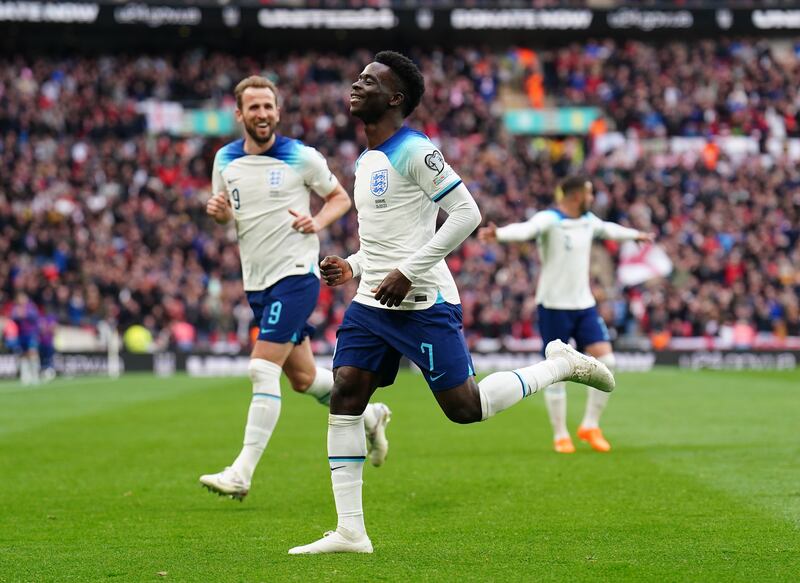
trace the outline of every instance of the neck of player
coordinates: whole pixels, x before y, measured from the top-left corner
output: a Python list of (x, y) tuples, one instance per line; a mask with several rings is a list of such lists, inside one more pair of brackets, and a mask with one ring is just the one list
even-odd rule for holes
[(570, 201), (563, 201), (559, 203), (557, 208), (566, 215), (571, 218), (579, 218), (582, 214), (579, 203), (572, 204)]
[(264, 153), (272, 147), (276, 140), (276, 135), (274, 132), (268, 141), (262, 144), (253, 140), (249, 134), (245, 134), (244, 152), (250, 155), (256, 155)]
[(373, 149), (381, 145), (399, 130), (403, 124), (403, 118), (398, 118), (394, 116), (385, 116), (374, 123), (365, 123), (364, 127), (368, 148)]

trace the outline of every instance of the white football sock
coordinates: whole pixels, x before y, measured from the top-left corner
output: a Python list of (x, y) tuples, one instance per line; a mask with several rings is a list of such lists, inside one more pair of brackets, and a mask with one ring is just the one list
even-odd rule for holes
[(545, 388), (544, 395), (546, 406), (554, 434), (554, 440), (556, 440), (569, 437), (566, 416), (567, 411), (566, 388), (566, 383), (559, 382)]
[(363, 467), (367, 451), (364, 428), (363, 415), (354, 416), (329, 414), (328, 453), (332, 485), (338, 517), (338, 527), (344, 527), (357, 534), (366, 534), (362, 503), (362, 482)]
[(39, 384), (40, 379), (41, 363), (38, 353), (34, 353), (30, 358), (31, 382), (34, 384)]
[(525, 397), (535, 393), (543, 388), (563, 379), (571, 373), (571, 366), (567, 360), (562, 358), (556, 358), (542, 361), (534, 365), (512, 371), (505, 371), (491, 374), (478, 383), (483, 421), (510, 407)]
[(31, 365), (30, 360), (24, 355), (19, 358), (20, 378), (20, 382), (24, 385), (30, 384), (32, 381), (31, 375), (32, 377)]
[(281, 406), (280, 380), (281, 367), (275, 363), (262, 359), (251, 359), (248, 368), (253, 385), (253, 395), (249, 410), (242, 451), (233, 463), (232, 467), (247, 484), (251, 483), (252, 476), (277, 423), (280, 414)]
[(332, 371), (320, 367), (316, 367), (316, 375), (314, 380), (305, 392), (306, 395), (313, 396), (321, 405), (329, 406), (331, 392), (334, 382)]
[[(588, 392), (585, 413), (582, 421), (581, 426), (585, 428), (595, 428), (599, 427), (599, 421), (610, 397), (610, 393), (606, 393), (590, 387), (586, 387)], [(607, 366), (613, 373), (615, 368), (616, 361), (613, 352), (597, 358), (597, 359)]]

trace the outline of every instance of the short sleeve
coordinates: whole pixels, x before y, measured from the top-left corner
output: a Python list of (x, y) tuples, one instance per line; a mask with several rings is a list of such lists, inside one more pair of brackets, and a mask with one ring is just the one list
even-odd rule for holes
[(422, 139), (415, 139), (409, 145), (408, 170), (409, 176), (432, 201), (437, 202), (458, 186), (462, 181), (460, 177), (449, 165), (445, 160), (440, 150), (428, 140)]
[(339, 184), (338, 180), (329, 168), (326, 160), (323, 155), (313, 148), (308, 146), (303, 146), (303, 175), (306, 185), (318, 195), (324, 197), (331, 193)]
[(227, 191), (226, 185), (221, 173), (221, 150), (219, 150), (215, 156), (212, 171), (212, 195), (215, 195), (220, 192)]

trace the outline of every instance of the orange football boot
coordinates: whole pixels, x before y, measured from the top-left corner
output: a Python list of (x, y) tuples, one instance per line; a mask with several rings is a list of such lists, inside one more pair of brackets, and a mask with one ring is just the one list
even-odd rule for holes
[(566, 454), (575, 453), (575, 448), (571, 439), (568, 435), (567, 437), (561, 438), (554, 441), (554, 449), (556, 453), (561, 453)]
[(578, 438), (583, 441), (589, 443), (593, 450), (600, 452), (608, 452), (611, 450), (611, 446), (604, 437), (600, 428), (589, 428), (579, 427), (577, 433)]

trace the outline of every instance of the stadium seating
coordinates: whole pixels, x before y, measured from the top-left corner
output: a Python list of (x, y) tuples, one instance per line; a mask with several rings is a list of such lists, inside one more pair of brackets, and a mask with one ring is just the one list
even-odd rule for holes
[[(800, 244), (800, 174), (790, 148), (779, 148), (800, 135), (795, 89), (800, 83), (800, 62), (793, 46), (728, 40), (658, 45), (601, 41), (539, 51), (531, 61), (515, 50), (491, 53), (472, 48), (415, 55), (427, 78), (427, 95), (410, 122), (435, 140), (477, 198), (485, 219), (501, 223), (520, 221), (549, 204), (559, 177), (582, 167), (596, 178), (598, 215), (654, 232), (674, 263), (673, 276), (622, 289), (616, 283), (617, 245), (602, 246), (592, 268), (601, 310), (616, 337), (647, 336), (658, 342), (697, 336), (730, 337), (733, 345), (800, 335)], [(181, 348), (248, 345), (250, 312), (241, 289), (237, 249), (229, 231), (204, 217), (211, 163), (222, 138), (153, 133), (147, 107), (167, 103), (231, 110), (233, 84), (250, 73), (264, 73), (276, 78), (284, 96), (281, 131), (320, 149), (348, 191), (352, 191), (353, 163), (364, 146), (359, 129), (346, 112), (347, 87), (372, 54), (363, 50), (350, 55), (314, 54), (253, 57), (201, 52), (143, 57), (47, 57), (16, 55), (0, 57), (0, 279), (0, 304), (7, 304), (19, 288), (66, 325), (89, 326), (114, 319), (122, 330), (136, 323), (149, 328), (159, 346), (178, 345), (176, 330), (181, 330)], [(471, 342), (506, 336), (523, 340), (537, 336), (533, 295), (538, 267), (534, 245), (483, 247), (472, 238), (447, 260), (462, 290), (466, 333)], [(588, 138), (533, 139), (506, 134), (498, 114), (505, 100), (523, 97), (532, 75), (540, 75), (544, 101), (551, 105), (598, 105), (607, 115), (609, 128)], [(345, 305), (355, 288), (323, 291), (313, 320), (320, 328), (319, 343), (331, 345)], [(353, 212), (322, 235), (322, 254), (346, 254), (357, 249), (357, 220)], [(742, 153), (724, 145), (731, 135), (750, 140)], [(185, 323), (195, 328), (188, 343)]]

